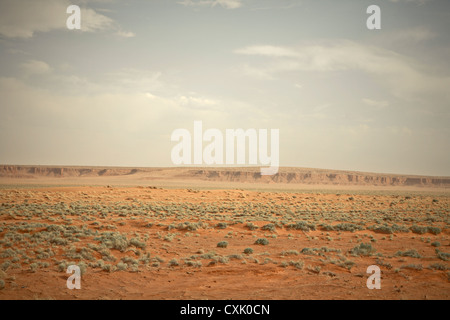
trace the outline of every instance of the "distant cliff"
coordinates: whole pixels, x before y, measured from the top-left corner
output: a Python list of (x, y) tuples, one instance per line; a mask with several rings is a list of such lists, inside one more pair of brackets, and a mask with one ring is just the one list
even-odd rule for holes
[(53, 166), (28, 166), (6, 165), (0, 165), (0, 177), (17, 178), (27, 178), (50, 177), (89, 177), (112, 176), (130, 175), (138, 173), (139, 169), (134, 168), (96, 167), (75, 167)]
[(261, 176), (259, 172), (239, 171), (215, 170), (201, 169), (203, 170), (191, 170), (185, 175), (202, 179), (217, 181), (244, 182), (265, 182), (282, 183), (305, 184), (322, 184), (345, 185), (361, 185), (392, 186), (418, 186), (441, 187), (450, 187), (450, 177), (437, 177), (378, 174), (337, 171), (329, 172), (322, 170), (317, 171), (312, 168), (308, 173), (308, 169), (303, 170), (307, 172), (290, 172), (288, 168), (282, 168), (278, 174), (271, 176)]
[(261, 176), (259, 168), (137, 168), (115, 167), (79, 167), (57, 166), (32, 166), (10, 165), (0, 165), (0, 178), (29, 179), (36, 179), (44, 177), (52, 178), (77, 177), (110, 177), (131, 176), (137, 179), (161, 179), (165, 180), (188, 179), (207, 181), (255, 183), (317, 184), (332, 185), (377, 186), (412, 186), (435, 187), (450, 187), (450, 177), (438, 177), (371, 173), (319, 169), (297, 168), (280, 168), (279, 173), (272, 176)]

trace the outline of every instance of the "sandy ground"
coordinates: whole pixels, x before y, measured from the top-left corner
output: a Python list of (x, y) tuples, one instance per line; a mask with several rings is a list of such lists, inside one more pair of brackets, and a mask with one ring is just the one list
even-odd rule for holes
[[(0, 299), (279, 299), (286, 300), (311, 299), (450, 299), (449, 231), (448, 224), (450, 199), (446, 190), (427, 190), (360, 188), (330, 188), (313, 190), (309, 187), (263, 188), (241, 184), (239, 189), (191, 183), (191, 187), (177, 188), (173, 185), (164, 187), (115, 185), (113, 177), (106, 186), (67, 186), (67, 180), (59, 185), (39, 180), (40, 187), (3, 179), (0, 191), (0, 278), (3, 282)], [(65, 271), (68, 264), (84, 262), (86, 269), (81, 278), (81, 290), (68, 290), (66, 282), (69, 276)], [(368, 290), (366, 283), (369, 275), (366, 271), (369, 265), (378, 265), (381, 270), (381, 290)], [(112, 239), (100, 240), (109, 233), (114, 233), (113, 237), (124, 237), (126, 245), (120, 249), (111, 244)], [(362, 243), (369, 244), (375, 250), (367, 254), (350, 251)], [(371, 228), (380, 225), (403, 227), (403, 232), (395, 229), (392, 233)], [(360, 230), (335, 229), (329, 228), (343, 223), (359, 226)], [(300, 221), (314, 227), (305, 230), (293, 228)], [(413, 226), (438, 228), (418, 232), (410, 231)], [(268, 245), (254, 244), (261, 237), (269, 241)], [(217, 243), (225, 241), (228, 246), (219, 248)], [(137, 245), (131, 243), (133, 238), (139, 240)], [(243, 252), (250, 247), (253, 252)]]

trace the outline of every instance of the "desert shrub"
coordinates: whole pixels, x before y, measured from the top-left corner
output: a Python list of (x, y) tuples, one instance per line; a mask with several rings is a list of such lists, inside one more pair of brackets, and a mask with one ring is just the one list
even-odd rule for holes
[(342, 262), (337, 264), (339, 266), (345, 268), (349, 270), (355, 265), (355, 262), (354, 262), (350, 260), (346, 260)]
[(405, 226), (401, 225), (394, 224), (390, 227), (392, 228), (394, 232), (401, 232), (406, 233), (410, 232), (410, 229)]
[(246, 226), (249, 230), (253, 230), (251, 231), (258, 229), (258, 226), (253, 224), (254, 223), (249, 222), (245, 224), (247, 225)]
[(169, 231), (173, 229), (176, 229), (178, 227), (174, 224), (169, 224), (171, 225), (167, 226), (167, 230)]
[(185, 264), (189, 266), (196, 267), (200, 267), (202, 266), (202, 262), (200, 261), (189, 261), (191, 260), (185, 262)]
[(255, 251), (251, 248), (245, 248), (244, 251), (245, 254), (251, 254)]
[(217, 246), (218, 247), (222, 248), (226, 248), (228, 246), (228, 242), (224, 241), (222, 241), (218, 243)]
[(312, 267), (313, 266), (308, 266), (307, 269), (309, 271), (319, 274), (321, 270), (321, 267), (320, 266), (316, 266)]
[(270, 242), (266, 239), (264, 238), (260, 238), (256, 240), (255, 243), (255, 244), (264, 245), (268, 245), (269, 243)]
[(376, 263), (376, 265), (385, 267), (390, 270), (391, 268), (392, 270), (392, 265), (389, 263), (384, 261), (379, 258), (378, 259), (377, 257), (375, 265)]
[(216, 256), (216, 253), (213, 251), (209, 251), (211, 252), (201, 254), (200, 257), (200, 258), (205, 259), (211, 259)]
[(4, 289), (5, 287), (5, 281), (1, 279), (0, 280), (0, 290)]
[(132, 238), (131, 240), (130, 238), (129, 244), (141, 249), (145, 249), (146, 248), (146, 244), (145, 241), (141, 241), (140, 239), (136, 238)]
[(359, 230), (363, 230), (364, 228), (358, 225), (350, 223), (340, 223), (340, 224), (333, 226), (335, 231), (349, 231), (354, 232)]
[(413, 233), (420, 234), (424, 234), (428, 232), (436, 235), (440, 233), (441, 233), (441, 229), (437, 227), (427, 226), (420, 226), (414, 225), (410, 227), (410, 228)]
[(65, 230), (64, 226), (53, 224), (55, 225), (50, 225), (45, 229), (50, 232), (56, 231), (59, 232), (64, 232)]
[(261, 227), (261, 230), (265, 230), (273, 232), (277, 231), (276, 230), (276, 226), (272, 223), (268, 223), (270, 224), (267, 224)]
[(80, 274), (83, 275), (86, 273), (87, 269), (87, 264), (85, 262), (81, 261), (77, 264), (76, 264), (80, 269)]
[(97, 251), (102, 255), (102, 259), (106, 261), (110, 261), (112, 262), (116, 261), (116, 259), (111, 253), (109, 249), (105, 247), (106, 248), (101, 248)]
[(393, 234), (394, 232), (393, 228), (392, 228), (388, 226), (384, 225), (380, 226), (379, 225), (369, 228), (370, 229), (375, 232), (377, 233), (386, 234)]
[(440, 270), (444, 271), (448, 269), (448, 268), (445, 264), (437, 263), (433, 263), (435, 264), (431, 264), (428, 268), (434, 270)]
[(168, 262), (169, 266), (179, 266), (179, 264), (177, 260), (178, 259), (173, 258), (175, 259), (172, 259)]
[(196, 223), (188, 222), (183, 222), (185, 223), (180, 223), (177, 228), (178, 228), (178, 230), (197, 231), (201, 226), (201, 222), (200, 224)]
[(376, 250), (377, 249), (373, 248), (371, 244), (367, 243), (360, 243), (359, 246), (357, 246), (350, 250), (350, 253), (355, 256), (369, 256), (373, 254)]
[(441, 229), (437, 227), (428, 226), (427, 229), (428, 232), (433, 234), (436, 235), (441, 233)]
[(177, 234), (175, 233), (168, 233), (165, 237), (164, 235), (164, 240), (167, 241), (172, 242), (170, 241), (174, 241), (173, 240)]
[(434, 242), (433, 242), (430, 244), (434, 247), (440, 247), (441, 246), (440, 242), (436, 241)]
[(68, 244), (68, 240), (60, 237), (56, 237), (51, 239), (50, 240), (49, 242), (53, 244), (60, 245), (66, 245)]
[(70, 259), (78, 259), (76, 260), (82, 259), (82, 258), (81, 254), (77, 252), (77, 248), (75, 246), (71, 246), (65, 250), (64, 256), (65, 256)]
[(444, 261), (449, 261), (450, 259), (450, 253), (448, 253), (442, 252), (437, 249), (436, 248), (436, 253), (438, 258)]
[(296, 261), (291, 261), (290, 260), (289, 265), (301, 270), (304, 266), (304, 262), (300, 260)]
[(0, 258), (6, 258), (15, 257), (17, 254), (15, 250), (11, 248), (9, 248), (7, 249), (0, 254)]
[(333, 226), (328, 224), (321, 224), (320, 226), (322, 230), (327, 231), (333, 231), (335, 230)]
[(32, 272), (36, 272), (37, 268), (38, 270), (39, 265), (36, 263), (31, 263), (29, 267), (30, 267), (30, 271)]
[(314, 249), (310, 248), (303, 248), (301, 251), (302, 254), (311, 255), (317, 255), (317, 254)]
[(100, 268), (102, 269), (105, 264), (104, 260), (100, 259), (95, 262), (97, 263), (90, 263), (89, 266), (95, 268)]
[(163, 261), (165, 260), (159, 257), (160, 256), (155, 256), (155, 257), (151, 259), (151, 261), (155, 261), (161, 263), (165, 262)]
[(219, 262), (225, 264), (227, 264), (229, 262), (229, 258), (224, 256), (219, 256), (218, 259)]
[(341, 249), (330, 248), (326, 247), (322, 247), (316, 250), (320, 250), (322, 252), (333, 252), (340, 253), (341, 251)]
[(57, 270), (60, 272), (65, 272), (67, 269), (67, 263), (64, 259), (63, 261), (59, 262), (57, 266)]
[(217, 228), (222, 229), (228, 228), (227, 227), (227, 223), (221, 222), (217, 224)]
[(89, 248), (82, 248), (80, 251), (80, 256), (81, 254), (82, 258), (90, 261), (94, 261), (96, 260), (93, 255), (94, 252), (95, 251)]
[(129, 244), (129, 242), (125, 236), (119, 233), (115, 232), (104, 232), (97, 238), (94, 239), (96, 240), (100, 240), (102, 244), (106, 247), (110, 249), (115, 249), (120, 251), (123, 252), (128, 248)]
[(11, 266), (11, 262), (8, 260), (4, 262), (0, 265), (0, 270), (5, 271)]
[(117, 267), (117, 270), (122, 271), (123, 271), (127, 270), (128, 266), (128, 264), (121, 262), (119, 262), (116, 267)]
[(308, 223), (304, 221), (301, 221), (294, 224), (289, 224), (285, 226), (287, 230), (288, 229), (292, 229), (305, 231), (316, 230), (316, 226), (313, 224)]
[(336, 275), (336, 274), (330, 271), (325, 271), (321, 273), (324, 275), (326, 275), (331, 277), (335, 277)]
[(112, 272), (116, 271), (117, 267), (116, 269), (116, 266), (110, 264), (107, 264), (103, 265), (102, 269), (103, 271)]
[(424, 267), (420, 264), (407, 264), (409, 265), (405, 265), (401, 266), (401, 269), (407, 269), (418, 270), (422, 270), (423, 268)]
[(121, 260), (122, 262), (127, 264), (130, 265), (138, 265), (139, 263), (139, 261), (133, 258), (129, 257), (122, 257)]
[(140, 257), (139, 261), (146, 265), (150, 263), (151, 259), (150, 257), (150, 253), (146, 253), (141, 257)]
[(289, 250), (285, 251), (282, 251), (281, 254), (282, 256), (293, 255), (299, 255), (299, 252), (296, 250)]
[(420, 254), (415, 250), (413, 249), (409, 249), (411, 250), (404, 251), (400, 251), (396, 252), (394, 256), (410, 257), (417, 258), (421, 258)]

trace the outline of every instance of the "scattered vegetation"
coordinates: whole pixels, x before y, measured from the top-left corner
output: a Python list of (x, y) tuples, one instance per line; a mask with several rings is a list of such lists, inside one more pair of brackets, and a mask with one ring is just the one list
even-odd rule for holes
[[(184, 268), (188, 272), (199, 272), (207, 266), (222, 264), (276, 264), (293, 272), (295, 268), (311, 275), (318, 274), (334, 277), (336, 273), (321, 270), (332, 263), (335, 272), (341, 268), (350, 270), (363, 259), (406, 276), (408, 270), (447, 274), (450, 254), (439, 250), (448, 247), (448, 200), (444, 196), (435, 202), (428, 196), (380, 195), (369, 192), (365, 195), (340, 195), (340, 201), (322, 197), (320, 193), (261, 193), (261, 198), (252, 199), (245, 191), (232, 191), (221, 199), (211, 201), (203, 190), (191, 190), (189, 196), (203, 197), (197, 202), (167, 198), (157, 200), (149, 193), (148, 198), (126, 195), (121, 198), (114, 194), (114, 188), (108, 188), (104, 201), (99, 202), (88, 194), (80, 194), (77, 201), (51, 193), (45, 203), (32, 200), (36, 195), (27, 190), (14, 192), (7, 190), (0, 192), (0, 272), (22, 272), (39, 274), (47, 269), (65, 273), (69, 264), (77, 264), (83, 272), (133, 272), (158, 269), (177, 270)], [(255, 249), (236, 246), (236, 252), (214, 248), (228, 248), (228, 244), (251, 243), (263, 246), (269, 245), (269, 239), (272, 244), (264, 254)], [(5, 287), (4, 277), (0, 282), (0, 289)], [(404, 242), (414, 249), (404, 249)], [(6, 291), (11, 287), (8, 279)]]
[(269, 243), (269, 241), (265, 238), (260, 238), (256, 240), (255, 243), (255, 244), (260, 245), (268, 245)]
[(376, 250), (377, 249), (373, 248), (371, 244), (367, 243), (359, 243), (361, 244), (357, 246), (350, 250), (350, 253), (355, 256), (369, 256), (373, 254)]
[(222, 241), (218, 243), (217, 246), (217, 247), (222, 248), (226, 248), (228, 246), (228, 242), (224, 241)]

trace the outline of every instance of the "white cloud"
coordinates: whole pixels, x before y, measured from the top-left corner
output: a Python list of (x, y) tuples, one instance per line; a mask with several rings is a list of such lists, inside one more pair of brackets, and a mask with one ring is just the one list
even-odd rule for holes
[(275, 46), (267, 45), (262, 45), (260, 46), (251, 46), (235, 50), (234, 53), (248, 55), (257, 55), (275, 57), (297, 57), (300, 55), (296, 51), (289, 48)]
[(450, 100), (448, 89), (450, 85), (450, 76), (434, 75), (432, 69), (409, 57), (395, 52), (378, 47), (357, 43), (347, 40), (327, 41), (320, 44), (306, 45), (294, 48), (270, 46), (250, 46), (233, 51), (238, 54), (266, 56), (269, 60), (259, 64), (252, 65), (244, 64), (242, 72), (247, 75), (263, 75), (266, 79), (275, 78), (278, 73), (299, 71), (308, 72), (342, 72), (354, 70), (359, 70), (377, 78), (381, 84), (387, 85), (395, 96), (408, 100), (420, 94), (437, 94), (443, 99)]
[(177, 100), (180, 105), (182, 106), (203, 107), (207, 106), (205, 107), (213, 106), (219, 104), (214, 100), (201, 97), (189, 96), (180, 96)]
[(211, 107), (219, 104), (219, 101), (203, 97), (194, 96), (188, 95), (183, 95), (170, 98), (162, 97), (149, 92), (144, 95), (149, 99), (155, 101), (160, 101), (166, 104), (171, 105), (176, 105), (182, 108), (195, 109), (207, 109)]
[(235, 9), (240, 8), (243, 4), (242, 5), (242, 0), (201, 0), (197, 1), (189, 0), (185, 0), (177, 3), (181, 4), (185, 6), (202, 7), (214, 7), (218, 5), (222, 6), (223, 8), (230, 9)]
[[(47, 32), (59, 29), (66, 29), (66, 21), (69, 16), (66, 11), (71, 2), (67, 0), (23, 0), (19, 1), (13, 0), (2, 0), (0, 3), (0, 34), (9, 38), (31, 38), (37, 32)], [(119, 29), (117, 23), (112, 19), (104, 15), (98, 13), (92, 9), (82, 5), (81, 8), (81, 31), (86, 32), (94, 32), (108, 30), (108, 29), (115, 30)], [(130, 33), (119, 31), (121, 36), (125, 35), (130, 36)]]
[(38, 74), (45, 74), (50, 72), (51, 71), (51, 67), (46, 63), (42, 61), (34, 60), (29, 60), (21, 65), (21, 69), (24, 71), (25, 75)]
[(115, 28), (114, 21), (110, 18), (106, 16), (99, 14), (92, 9), (86, 8), (81, 8), (81, 31), (86, 32), (92, 32), (106, 30)]
[(119, 31), (115, 33), (117, 34), (115, 35), (126, 38), (131, 38), (136, 36), (135, 33), (131, 32)]

